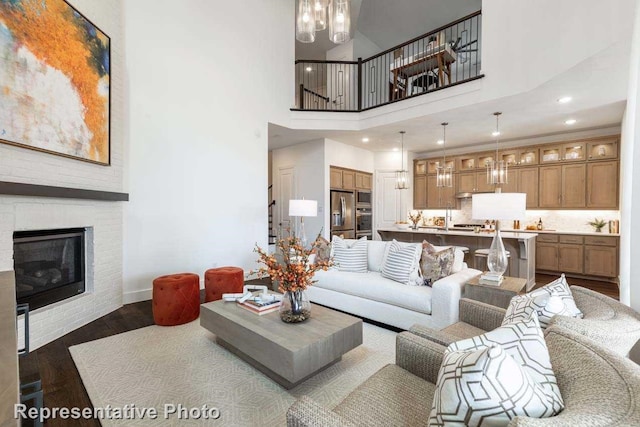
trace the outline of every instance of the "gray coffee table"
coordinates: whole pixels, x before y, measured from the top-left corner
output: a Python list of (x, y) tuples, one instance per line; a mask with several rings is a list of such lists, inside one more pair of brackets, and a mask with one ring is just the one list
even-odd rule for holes
[(288, 324), (281, 321), (277, 311), (260, 316), (237, 306), (235, 302), (215, 301), (201, 305), (200, 318), (201, 326), (215, 334), (217, 343), (247, 362), (276, 382), (287, 389), (293, 388), (315, 374), (340, 360), (342, 355), (362, 344), (362, 320), (318, 305), (312, 305), (311, 318), (299, 324)]

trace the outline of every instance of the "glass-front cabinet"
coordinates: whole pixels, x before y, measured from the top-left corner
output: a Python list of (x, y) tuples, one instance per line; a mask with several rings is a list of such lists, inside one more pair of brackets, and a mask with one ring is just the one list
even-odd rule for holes
[(562, 148), (562, 154), (563, 160), (568, 161), (581, 161), (585, 160), (585, 143), (573, 143), (565, 144)]

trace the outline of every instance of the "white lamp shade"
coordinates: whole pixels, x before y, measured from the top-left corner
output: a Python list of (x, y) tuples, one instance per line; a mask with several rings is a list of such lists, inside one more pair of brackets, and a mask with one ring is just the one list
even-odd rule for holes
[(313, 200), (304, 200), (306, 199), (298, 200), (289, 200), (289, 216), (302, 217), (317, 217), (317, 201)]
[(524, 218), (526, 213), (526, 193), (482, 193), (472, 195), (472, 219), (477, 220), (508, 220)]

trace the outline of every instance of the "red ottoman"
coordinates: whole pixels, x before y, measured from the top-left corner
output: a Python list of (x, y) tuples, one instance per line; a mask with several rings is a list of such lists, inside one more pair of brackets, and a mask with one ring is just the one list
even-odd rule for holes
[(205, 272), (205, 302), (208, 302), (222, 299), (222, 293), (240, 293), (243, 291), (244, 281), (244, 273), (242, 269), (237, 267), (222, 267), (210, 269)]
[(200, 308), (199, 275), (191, 273), (182, 273), (158, 277), (153, 282), (153, 288), (152, 305), (154, 320), (155, 324), (162, 326), (170, 326), (184, 324), (193, 321), (199, 317)]

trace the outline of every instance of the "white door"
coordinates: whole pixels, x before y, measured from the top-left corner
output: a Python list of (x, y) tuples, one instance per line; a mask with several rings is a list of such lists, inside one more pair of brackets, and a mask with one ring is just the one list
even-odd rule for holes
[(295, 172), (294, 167), (284, 167), (278, 169), (274, 198), (276, 201), (276, 206), (275, 231), (278, 238), (281, 238), (288, 235), (287, 230), (292, 226), (289, 215), (289, 202), (295, 194)]
[(407, 190), (399, 190), (395, 188), (395, 172), (391, 171), (376, 171), (375, 200), (375, 222), (374, 239), (380, 239), (375, 230), (379, 229), (386, 229), (393, 228), (396, 221), (402, 220), (406, 220), (407, 212)]

